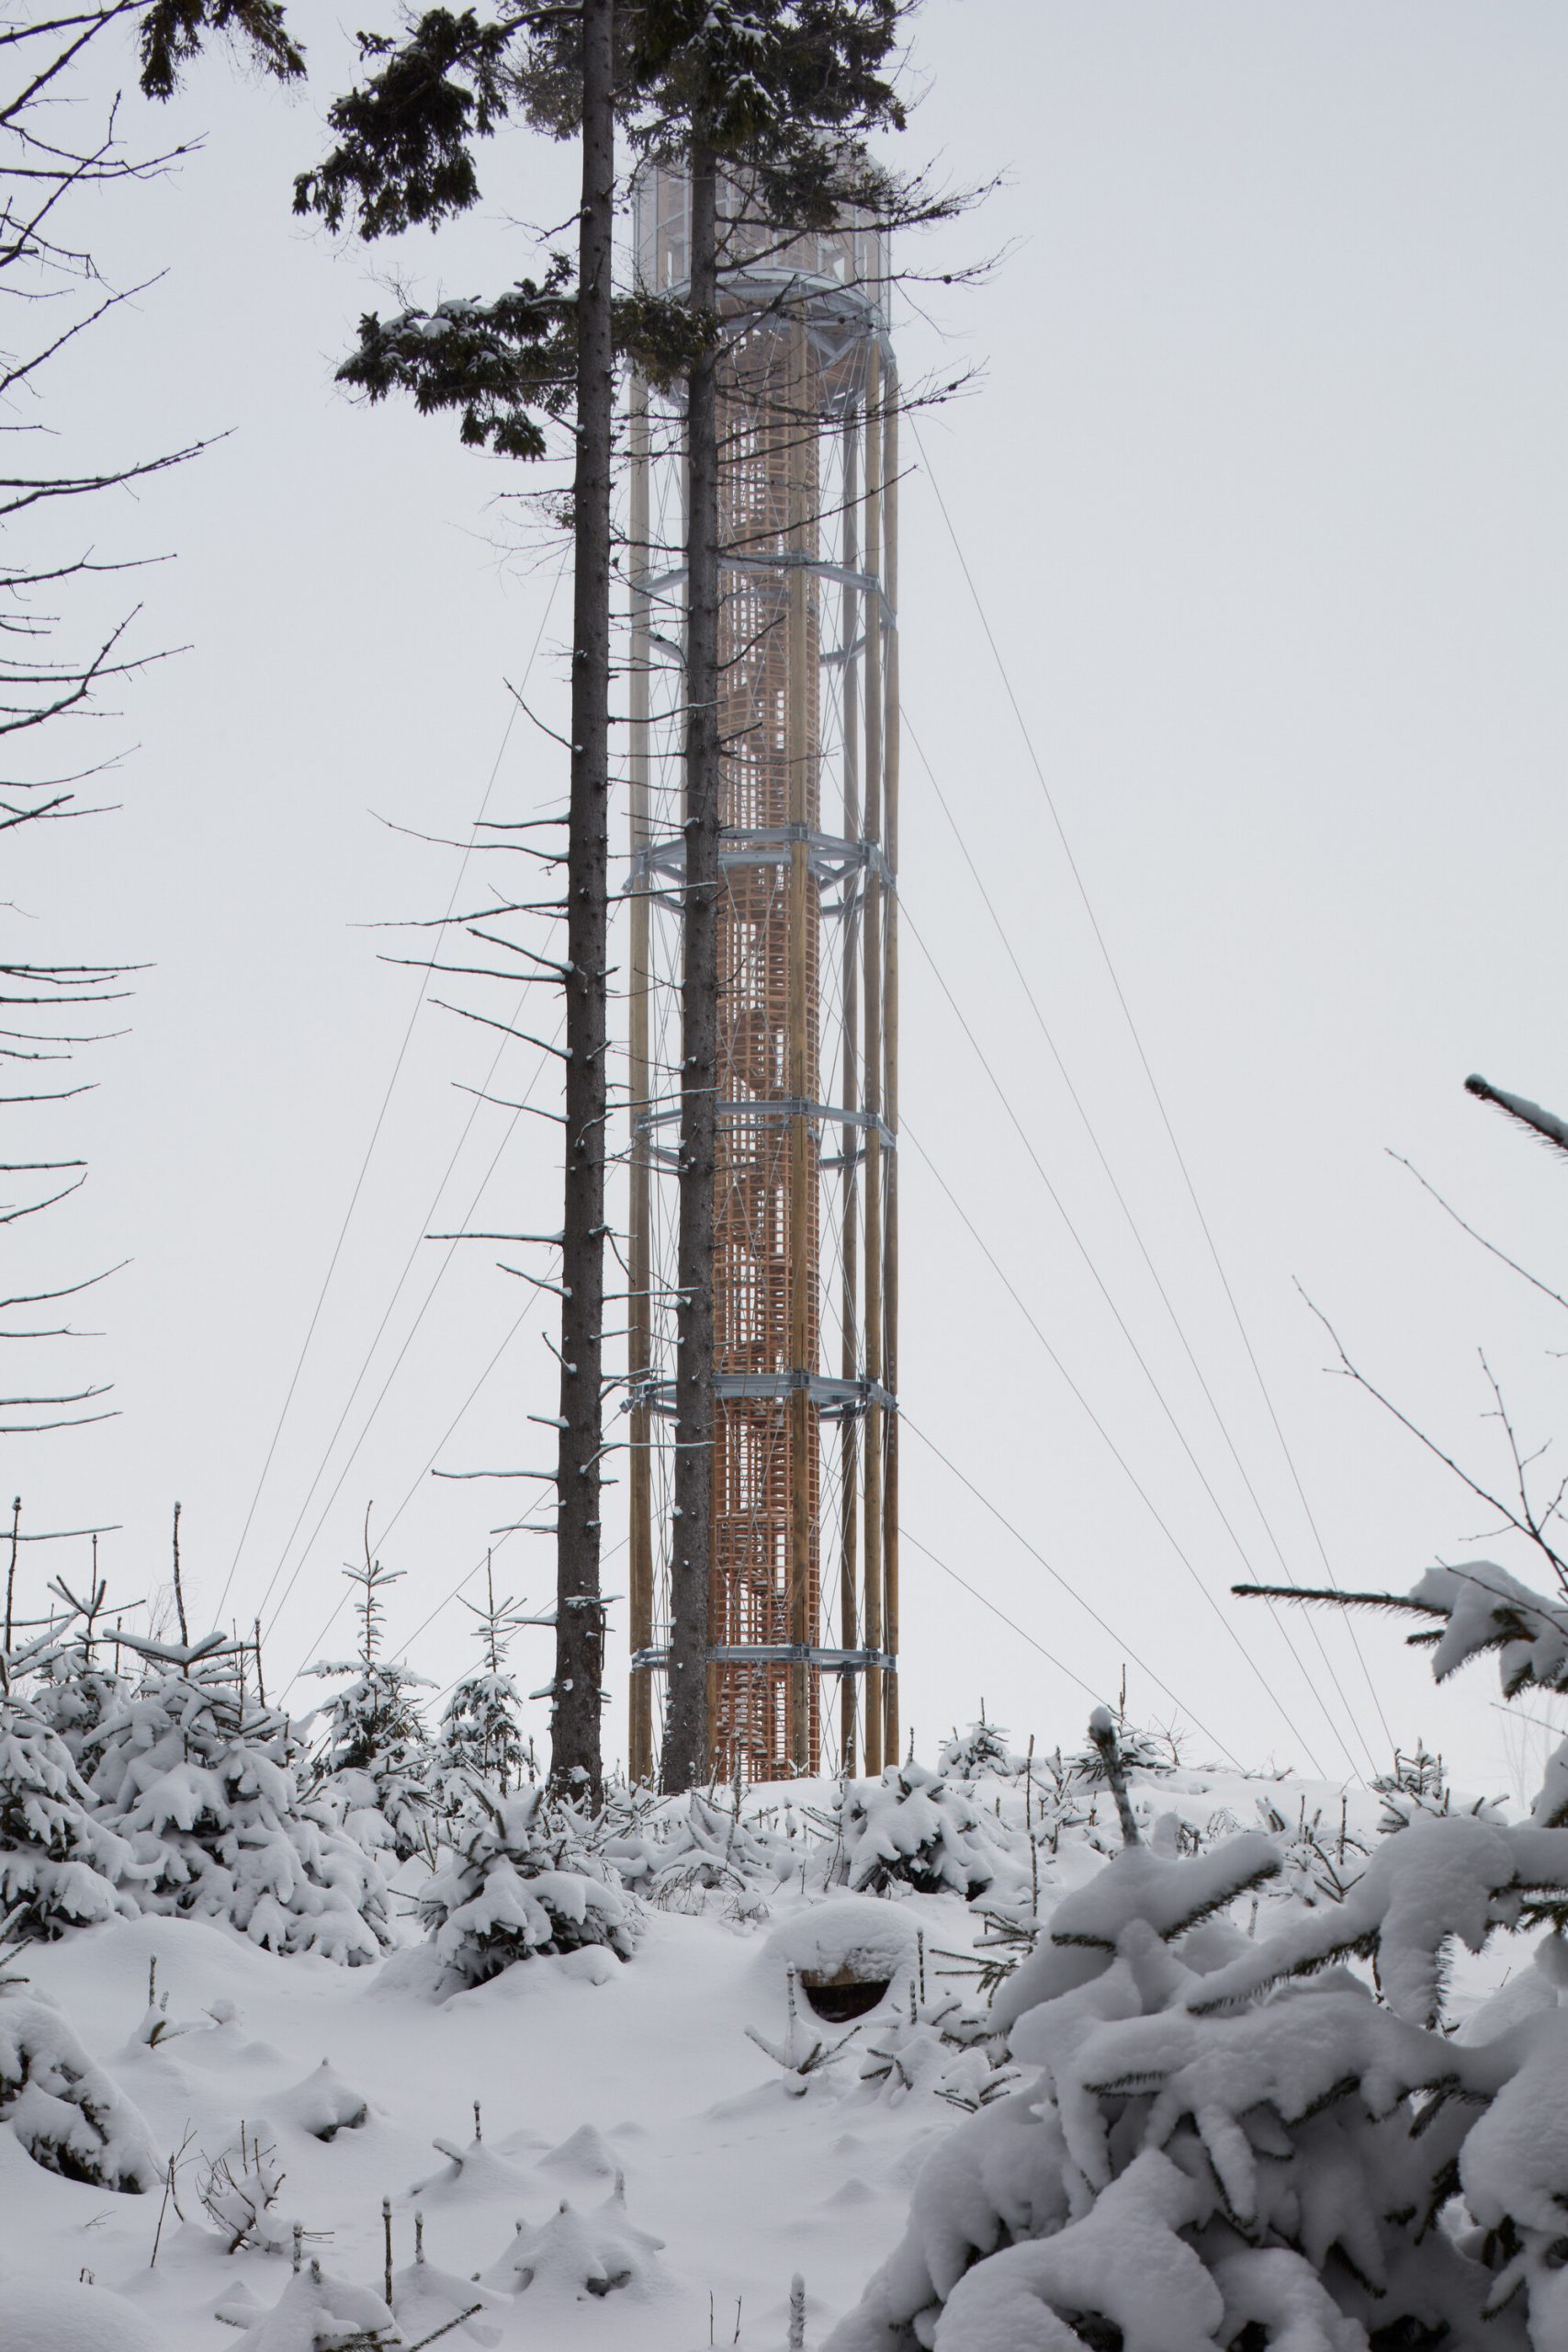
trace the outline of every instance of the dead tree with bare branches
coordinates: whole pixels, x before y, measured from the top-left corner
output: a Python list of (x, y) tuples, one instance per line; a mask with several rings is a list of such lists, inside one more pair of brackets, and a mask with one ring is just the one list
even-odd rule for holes
[[(89, 6), (10, 22), (0, 32), (10, 86), (0, 91), (0, 294), (7, 294), (15, 340), (0, 351), (0, 446), (18, 469), (0, 480), (0, 832), (32, 831), (103, 809), (95, 794), (115, 758), (73, 760), (72, 729), (105, 714), (104, 697), (161, 655), (140, 648), (138, 605), (96, 615), (99, 584), (146, 561), (140, 556), (99, 558), (85, 540), (107, 500), (197, 456), (203, 443), (187, 443), (146, 456), (102, 458), (62, 470), (27, 460), (50, 432), (51, 369), (150, 282), (112, 285), (94, 257), (93, 224), (121, 189), (173, 171), (187, 150), (129, 147), (122, 123), (131, 103), (121, 92), (96, 109), (82, 98), (86, 69), (120, 54), (144, 98), (167, 99), (208, 41), (218, 34), (263, 72), (288, 82), (305, 70), (277, 0), (89, 0)], [(0, 950), (0, 1107), (26, 1128), (37, 1108), (73, 1100), (92, 1090), (63, 1069), (80, 1049), (122, 1033), (102, 1025), (106, 1009), (124, 1002), (132, 967), (122, 959), (51, 962)], [(0, 1203), (0, 1227), (16, 1227), (66, 1200), (86, 1179), (84, 1160), (17, 1144), (18, 1159), (0, 1164), (22, 1197)], [(107, 1418), (102, 1384), (15, 1394), (0, 1380), (0, 1435), (30, 1434)], [(80, 1336), (68, 1322), (31, 1317), (104, 1280), (103, 1273), (0, 1298), (0, 1341), (32, 1342)]]

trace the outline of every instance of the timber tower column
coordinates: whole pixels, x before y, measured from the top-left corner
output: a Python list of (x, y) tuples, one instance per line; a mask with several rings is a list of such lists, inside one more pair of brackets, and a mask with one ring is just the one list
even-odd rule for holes
[[(714, 1515), (709, 1715), (713, 1771), (727, 1782), (837, 1770), (874, 1773), (898, 1753), (897, 1306), (897, 384), (888, 336), (886, 239), (860, 222), (791, 238), (747, 217), (743, 188), (720, 187), (722, 353), (718, 380), (721, 571), (719, 1065), (715, 1216)], [(683, 848), (683, 473), (680, 401), (637, 385), (631, 419), (630, 1320), (631, 1771), (651, 1778), (668, 1628)], [(679, 174), (655, 168), (639, 178), (634, 211), (637, 274), (649, 288), (679, 292), (687, 274), (687, 187)]]

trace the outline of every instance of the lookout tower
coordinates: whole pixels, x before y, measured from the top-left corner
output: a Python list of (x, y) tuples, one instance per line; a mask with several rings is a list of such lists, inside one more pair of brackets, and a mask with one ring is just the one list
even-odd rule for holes
[[(713, 1771), (728, 1781), (842, 1769), (874, 1773), (898, 1752), (897, 1341), (897, 382), (889, 335), (886, 239), (858, 221), (789, 239), (747, 218), (739, 192), (720, 186), (721, 310), (727, 336), (718, 373), (721, 566), (719, 1064), (715, 1218), (715, 1423), (709, 1718)], [(684, 622), (682, 420), (679, 401), (635, 385), (631, 415), (630, 962), (631, 1770), (650, 1777), (668, 1633), (683, 860), (682, 639)], [(639, 178), (633, 218), (637, 274), (648, 288), (678, 293), (688, 276), (688, 189), (681, 175), (655, 167)]]

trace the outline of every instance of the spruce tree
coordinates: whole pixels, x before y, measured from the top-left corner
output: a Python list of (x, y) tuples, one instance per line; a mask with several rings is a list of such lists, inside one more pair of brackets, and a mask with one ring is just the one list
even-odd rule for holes
[(49, 1634), (0, 1657), (0, 1919), (13, 1940), (54, 1939), (73, 1928), (95, 1925), (118, 1916), (136, 1916), (132, 1891), (142, 1874), (130, 1842), (99, 1816), (71, 1750), (34, 1702), (42, 1689), (57, 1698), (65, 1686), (58, 1671), (66, 1654)]
[(615, 0), (580, 0), (570, 12), (547, 8), (488, 24), (437, 9), (420, 18), (401, 44), (362, 35), (361, 51), (378, 70), (331, 109), (340, 143), (324, 164), (296, 183), (296, 208), (338, 222), (353, 209), (364, 237), (455, 216), (479, 198), (472, 142), (493, 133), (514, 106), (556, 131), (576, 130), (582, 158), (575, 277), (563, 258), (492, 305), (448, 306), (432, 322), (410, 314), (385, 330), (375, 318), (362, 322), (360, 346), (340, 373), (378, 397), (395, 387), (412, 390), (422, 409), (458, 409), (465, 440), (524, 457), (546, 453), (546, 422), (569, 420), (573, 437), (574, 596), (564, 955), (555, 967), (565, 994), (565, 1178), (561, 1240), (558, 1442), (555, 1472), (557, 1566), (556, 1660), (552, 1687), (552, 1785), (598, 1801), (604, 1611), (600, 1585), (605, 1212), (611, 499), (614, 407)]
[(266, 1949), (281, 1952), (312, 1951), (350, 1966), (370, 1961), (389, 1939), (385, 1884), (373, 1860), (353, 1841), (312, 1815), (299, 1791), (300, 1742), (285, 1715), (249, 1704), (242, 1681), (243, 1648), (215, 1634), (190, 1644), (166, 1644), (122, 1634), (117, 1639), (143, 1661), (143, 1676), (101, 1728), (90, 1788), (104, 1825), (130, 1843), (141, 1866), (136, 1896), (144, 1911), (221, 1921)]
[(496, 1600), (488, 1559), (486, 1600), (483, 1606), (463, 1601), (479, 1622), (475, 1636), (481, 1645), (481, 1666), (457, 1683), (443, 1715), (434, 1764), (446, 1811), (456, 1814), (468, 1808), (476, 1784), (503, 1797), (523, 1784), (527, 1753), (522, 1735), (520, 1692), (505, 1668), (513, 1633), (524, 1622), (512, 1597)]
[(66, 1611), (66, 1622), (47, 1640), (38, 1656), (28, 1696), (35, 1713), (57, 1735), (79, 1769), (91, 1758), (95, 1733), (125, 1695), (126, 1679), (117, 1665), (113, 1641), (99, 1630), (99, 1622), (107, 1612), (107, 1584), (95, 1575), (79, 1597), (61, 1577), (52, 1580), (48, 1589)]
[(332, 1820), (371, 1852), (390, 1847), (400, 1862), (427, 1846), (433, 1808), (430, 1747), (413, 1692), (430, 1686), (426, 1678), (381, 1655), (384, 1622), (383, 1592), (405, 1572), (387, 1569), (369, 1555), (367, 1522), (366, 1560), (363, 1567), (345, 1566), (344, 1574), (361, 1589), (359, 1657), (348, 1662), (320, 1661), (307, 1670), (314, 1675), (350, 1678), (326, 1705), (327, 1732), (313, 1777), (312, 1794), (323, 1799)]
[(584, 1846), (575, 1809), (533, 1788), (497, 1801), (480, 1789), (477, 1815), (458, 1848), (448, 1854), (418, 1896), (418, 1911), (452, 1991), (485, 1982), (519, 1961), (601, 1944), (628, 1960), (639, 1928), (637, 1912), (612, 1866)]

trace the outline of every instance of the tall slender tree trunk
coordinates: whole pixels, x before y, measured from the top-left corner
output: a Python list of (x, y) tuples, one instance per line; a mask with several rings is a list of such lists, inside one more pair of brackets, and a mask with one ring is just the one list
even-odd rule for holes
[(567, 868), (565, 1200), (563, 1220), (556, 1631), (550, 1784), (557, 1791), (598, 1799), (602, 1785), (601, 1719), (604, 1638), (601, 1561), (602, 1351), (605, 1218), (607, 890), (612, 446), (614, 412), (612, 259), (615, 178), (613, 55), (615, 0), (582, 0), (582, 107), (574, 514), (575, 552), (570, 820)]
[[(712, 1565), (714, 1387), (714, 1218), (718, 1036), (716, 951), (719, 839), (717, 350), (710, 348), (693, 367), (688, 379), (687, 443), (686, 788), (679, 1213), (674, 1506), (671, 1547), (671, 1609), (662, 1785), (667, 1792), (685, 1791), (707, 1777), (711, 1745), (709, 1713), (709, 1609)], [(690, 300), (695, 312), (716, 312), (716, 166), (712, 150), (694, 137), (690, 153), (691, 214)]]

